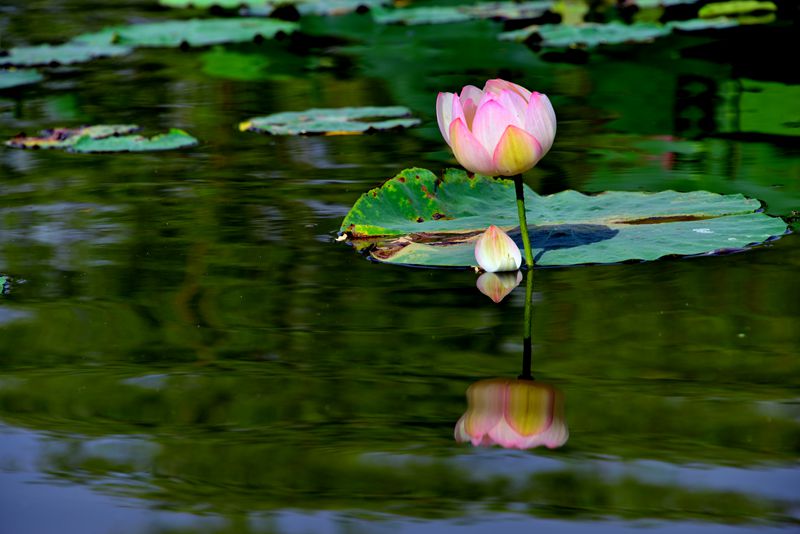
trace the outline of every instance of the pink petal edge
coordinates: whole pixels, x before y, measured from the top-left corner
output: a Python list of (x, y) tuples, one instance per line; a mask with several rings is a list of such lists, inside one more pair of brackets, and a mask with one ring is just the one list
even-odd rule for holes
[(455, 95), (452, 93), (448, 93), (440, 92), (437, 97), (436, 106), (437, 121), (441, 134), (447, 143), (450, 144), (449, 126), (452, 121), (452, 101)]
[[(492, 158), (483, 146), (473, 135), (465, 125), (463, 118), (455, 118), (450, 126), (450, 137), (452, 150), (458, 162), (466, 169), (471, 172), (483, 174), (491, 176), (496, 172), (492, 162)], [(454, 108), (456, 100), (458, 99), (454, 99)]]

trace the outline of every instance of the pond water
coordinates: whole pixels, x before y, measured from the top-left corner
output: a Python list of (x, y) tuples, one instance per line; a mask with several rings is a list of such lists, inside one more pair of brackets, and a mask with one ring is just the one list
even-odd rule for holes
[[(162, 153), (88, 155), (0, 148), (0, 272), (11, 279), (0, 301), (0, 533), (482, 532), (581, 531), (725, 532), (795, 530), (800, 522), (800, 410), (797, 403), (800, 380), (800, 239), (795, 233), (743, 253), (630, 264), (535, 270), (533, 305), (533, 375), (562, 392), (570, 438), (562, 448), (516, 451), (456, 444), (452, 434), (470, 384), (486, 378), (513, 378), (520, 373), (525, 292), (522, 286), (497, 305), (477, 291), (472, 271), (408, 269), (370, 262), (334, 239), (342, 219), (359, 195), (409, 166), (440, 170), (456, 165), (437, 131), (434, 108), (435, 94), (500, 75), (550, 95), (560, 120), (552, 152), (524, 179), (536, 192), (671, 189), (740, 193), (763, 200), (768, 214), (787, 217), (800, 208), (799, 79), (782, 61), (794, 34), (786, 25), (747, 28), (747, 55), (738, 32), (721, 37), (674, 35), (649, 44), (609, 49), (582, 58), (544, 57), (522, 44), (497, 41), (498, 22), (409, 27), (374, 25), (368, 15), (302, 19), (303, 33), (280, 41), (187, 50), (142, 48), (129, 56), (52, 69), (41, 84), (0, 92), (1, 137), (53, 127), (101, 123), (138, 123), (149, 133), (180, 127), (202, 140), (197, 148)], [(148, 2), (10, 1), (0, 8), (1, 46), (57, 42), (107, 25), (195, 14), (160, 9)], [(364, 136), (270, 137), (236, 129), (241, 120), (278, 111), (351, 105), (405, 105), (424, 121), (419, 128)]]

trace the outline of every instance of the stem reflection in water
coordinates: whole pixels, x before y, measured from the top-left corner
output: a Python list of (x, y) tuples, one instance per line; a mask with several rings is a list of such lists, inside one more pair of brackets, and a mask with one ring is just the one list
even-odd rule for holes
[(534, 380), (532, 374), (532, 316), (533, 270), (529, 268), (527, 272), (523, 348), (522, 372), (517, 379), (494, 378), (479, 381), (469, 386), (466, 393), (468, 404), (467, 411), (456, 424), (454, 435), (457, 442), (469, 442), (476, 446), (488, 446), (497, 445), (505, 448), (526, 449), (544, 446), (552, 449), (563, 446), (569, 437), (564, 412), (563, 394), (553, 386)]

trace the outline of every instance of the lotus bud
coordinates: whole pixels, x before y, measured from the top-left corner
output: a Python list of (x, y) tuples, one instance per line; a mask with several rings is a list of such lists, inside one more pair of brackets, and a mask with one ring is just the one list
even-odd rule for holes
[(493, 225), (477, 238), (475, 249), (475, 255), (478, 265), (485, 271), (490, 273), (508, 271), (514, 271), (518, 270), (521, 264), (521, 252), (515, 242), (501, 229)]
[(546, 95), (528, 90), (521, 86), (504, 80), (488, 80), (482, 90), (470, 85), (463, 88), (460, 93), (439, 93), (436, 105), (438, 126), (442, 135), (451, 148), (458, 162), (469, 171), (491, 176), (512, 176), (523, 173), (536, 165), (552, 146), (556, 131), (556, 117), (553, 107)]
[(518, 271), (515, 273), (508, 272), (499, 274), (491, 272), (483, 273), (477, 280), (476, 284), (478, 289), (485, 295), (492, 299), (495, 303), (499, 303), (519, 285), (522, 279), (522, 273)]
[(467, 390), (468, 407), (466, 413), (457, 422), (454, 434), (457, 442), (469, 442), (476, 446), (498, 445), (504, 448), (527, 449), (543, 446), (550, 448), (557, 448), (565, 444), (569, 434), (564, 416), (563, 397), (560, 391), (550, 385), (530, 380), (489, 379), (474, 383)]

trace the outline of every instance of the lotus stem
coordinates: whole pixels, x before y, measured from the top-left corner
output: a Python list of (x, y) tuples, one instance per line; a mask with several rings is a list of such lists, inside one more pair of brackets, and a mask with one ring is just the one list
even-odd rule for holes
[(525, 259), (528, 270), (532, 270), (534, 265), (531, 245), (528, 230), (524, 200), (524, 192), (523, 188), (522, 175), (520, 174), (513, 176), (515, 186), (516, 200), (521, 234), (523, 242)]
[(518, 378), (526, 380), (533, 380), (532, 371), (532, 314), (533, 280), (533, 269), (528, 269), (526, 276), (526, 292), (524, 314), (523, 352), (522, 371)]

